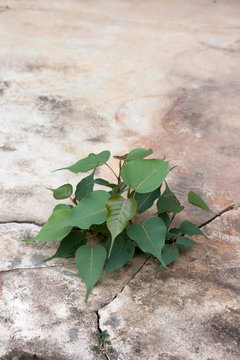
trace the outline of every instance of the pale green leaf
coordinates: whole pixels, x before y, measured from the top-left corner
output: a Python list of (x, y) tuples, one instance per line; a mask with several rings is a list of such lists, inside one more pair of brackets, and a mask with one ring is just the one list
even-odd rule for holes
[(68, 218), (68, 223), (73, 226), (76, 226), (82, 229), (87, 229), (93, 224), (100, 224), (105, 222), (107, 214), (107, 210), (105, 206), (107, 199), (111, 196), (105, 191), (101, 190), (97, 190), (89, 193), (83, 197), (77, 206), (72, 209), (72, 213), (69, 219)]
[(191, 190), (188, 194), (188, 201), (189, 203), (202, 209), (207, 211), (211, 211), (207, 205), (200, 196), (195, 193), (192, 191)]
[(159, 187), (167, 175), (169, 171), (169, 167), (168, 162), (160, 159), (139, 159), (137, 160), (131, 161), (126, 164), (122, 167), (121, 175), (124, 182), (139, 193), (147, 193), (153, 191)]
[(25, 241), (37, 241), (48, 242), (57, 240), (61, 240), (67, 236), (70, 232), (72, 228), (72, 226), (68, 224), (68, 220), (71, 214), (72, 209), (69, 207), (65, 207), (57, 210), (54, 210), (52, 214), (48, 220), (43, 226), (38, 234), (33, 238)]
[(112, 237), (111, 245), (109, 255), (110, 256), (115, 237), (122, 232), (126, 226), (129, 220), (136, 214), (137, 206), (137, 202), (133, 198), (128, 199), (124, 199), (121, 195), (114, 195), (107, 200), (106, 207), (108, 211), (107, 216), (107, 226), (111, 233)]
[(85, 284), (86, 284), (87, 290), (85, 301), (87, 302), (88, 297), (93, 287), (99, 279), (101, 275), (107, 254), (105, 248), (100, 245), (95, 245), (91, 246), (87, 245), (82, 245), (84, 246), (80, 246), (76, 252), (75, 257), (77, 268), (80, 275)]
[(100, 166), (107, 162), (110, 156), (110, 152), (108, 151), (103, 151), (102, 153), (96, 154), (92, 153), (88, 155), (88, 156), (80, 160), (74, 164), (70, 166), (55, 170), (55, 171), (62, 170), (68, 170), (75, 173), (84, 172), (88, 172), (88, 171)]
[(184, 206), (181, 206), (179, 201), (176, 196), (170, 189), (168, 186), (168, 185), (165, 181), (166, 187), (166, 188), (162, 195), (159, 198), (157, 202), (158, 214), (172, 212), (170, 213), (176, 214), (180, 212), (184, 209)]
[(165, 243), (166, 227), (164, 221), (158, 217), (154, 217), (148, 219), (141, 224), (133, 224), (128, 227), (127, 232), (128, 236), (132, 239), (137, 242), (137, 243), (143, 252), (151, 254), (157, 258), (158, 258), (160, 262), (164, 264), (161, 253)]
[(136, 148), (128, 153), (126, 157), (124, 159), (127, 163), (127, 161), (131, 161), (139, 159), (142, 159), (148, 156), (153, 153), (153, 150), (151, 148), (148, 150), (147, 150), (143, 148)]
[(71, 184), (65, 184), (55, 189), (50, 188), (46, 188), (52, 191), (53, 193), (54, 198), (58, 200), (63, 199), (69, 198), (72, 194), (73, 190), (73, 188)]

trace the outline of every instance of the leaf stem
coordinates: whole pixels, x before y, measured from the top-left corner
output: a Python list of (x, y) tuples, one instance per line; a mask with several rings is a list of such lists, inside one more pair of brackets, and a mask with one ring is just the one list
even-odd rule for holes
[(173, 215), (167, 228), (168, 230), (173, 221), (176, 215), (177, 214), (173, 214)]
[(128, 189), (127, 198), (130, 198), (130, 191), (131, 189), (129, 185)]
[(122, 165), (121, 164), (121, 158), (119, 161), (119, 168), (118, 183), (118, 195), (120, 192), (120, 186), (121, 172)]
[(133, 198), (134, 199), (135, 199), (136, 191), (134, 191)]
[(118, 180), (118, 176), (114, 170), (106, 163), (105, 164), (113, 173), (116, 177)]
[(76, 198), (74, 196), (74, 199), (71, 195), (70, 197), (71, 201), (76, 205), (78, 204)]

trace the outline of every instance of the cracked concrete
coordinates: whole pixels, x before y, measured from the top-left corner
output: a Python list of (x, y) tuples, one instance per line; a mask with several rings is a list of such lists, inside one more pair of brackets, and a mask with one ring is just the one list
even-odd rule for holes
[[(239, 166), (239, 78), (239, 20), (240, 4), (238, 0), (167, 1), (101, 0), (80, 1), (72, 0), (27, 0), (2, 0), (0, 7), (1, 52), (0, 57), (0, 157), (2, 168), (1, 174), (0, 255), (0, 360), (12, 360), (17, 353), (25, 360), (34, 354), (40, 359), (53, 360), (90, 360), (97, 357), (89, 348), (95, 344), (96, 329), (109, 330), (116, 350), (110, 359), (205, 360), (234, 360), (239, 358), (239, 339), (238, 306), (239, 286), (237, 279), (239, 268)], [(56, 204), (46, 187), (56, 187), (69, 181), (75, 186), (81, 176), (66, 172), (51, 172), (56, 168), (71, 164), (89, 153), (110, 149), (114, 155), (139, 146), (152, 147), (157, 157), (167, 156), (171, 165), (179, 165), (169, 176), (169, 184), (185, 205), (188, 190), (200, 193), (216, 214), (205, 213), (186, 205), (185, 212), (176, 217), (174, 225), (185, 218), (194, 221), (207, 232), (209, 239), (197, 238), (201, 245), (182, 255), (169, 271), (157, 272), (157, 266), (148, 256), (139, 256), (120, 271), (110, 275), (104, 287), (99, 282), (90, 296), (88, 305), (84, 304), (85, 288), (77, 273), (73, 259), (54, 259), (46, 264), (44, 260), (55, 252), (57, 244), (22, 243), (21, 240), (35, 235)], [(110, 170), (101, 166), (97, 175), (113, 180)], [(109, 163), (115, 168), (115, 159)]]

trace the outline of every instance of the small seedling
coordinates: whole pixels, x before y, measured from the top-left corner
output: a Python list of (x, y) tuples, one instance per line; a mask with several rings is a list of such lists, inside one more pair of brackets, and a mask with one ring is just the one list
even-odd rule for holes
[[(61, 241), (56, 253), (47, 260), (58, 257), (65, 258), (75, 256), (76, 264), (79, 273), (87, 288), (86, 301), (93, 287), (99, 279), (104, 269), (104, 281), (111, 271), (117, 270), (124, 266), (139, 250), (155, 257), (160, 263), (160, 268), (165, 267), (177, 259), (181, 250), (186, 251), (197, 243), (189, 237), (196, 235), (201, 235), (205, 236), (197, 226), (188, 220), (183, 221), (177, 229), (170, 227), (177, 213), (183, 211), (184, 207), (170, 189), (165, 179), (171, 170), (168, 163), (165, 159), (144, 159), (152, 153), (152, 149), (147, 150), (138, 148), (122, 156), (114, 156), (118, 161), (118, 169), (117, 173), (107, 162), (110, 156), (110, 151), (104, 151), (98, 154), (91, 154), (72, 165), (58, 170), (66, 170), (76, 173), (91, 173), (79, 181), (74, 192), (72, 184), (64, 184), (56, 189), (48, 188), (56, 200), (70, 199), (73, 205), (59, 204), (53, 209), (52, 214), (36, 236), (26, 241), (40, 241), (44, 243), (57, 240)], [(117, 179), (115, 184), (104, 179), (95, 177), (95, 169), (103, 165), (107, 166)], [(195, 193), (191, 191), (188, 194), (188, 202), (206, 211), (211, 211), (203, 200)], [(157, 212), (142, 222), (138, 223), (138, 216), (152, 207), (156, 200)], [(93, 189), (95, 185), (102, 186), (110, 191)]]
[(110, 336), (107, 332), (107, 330), (102, 331), (104, 332), (98, 332), (96, 335), (98, 343), (98, 345), (93, 346), (92, 349), (94, 351), (98, 354), (102, 354), (103, 355), (109, 360), (110, 360), (110, 358), (109, 354), (112, 353), (113, 353), (114, 350), (111, 345), (112, 345), (110, 340), (108, 340), (106, 339)]

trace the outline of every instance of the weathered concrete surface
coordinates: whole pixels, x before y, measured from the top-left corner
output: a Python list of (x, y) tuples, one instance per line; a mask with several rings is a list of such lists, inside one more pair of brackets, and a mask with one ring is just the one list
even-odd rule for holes
[(170, 270), (164, 270), (157, 272), (158, 265), (150, 259), (138, 274), (110, 304), (99, 311), (101, 329), (107, 328), (113, 340), (113, 345), (118, 353), (118, 359), (133, 359), (200, 360), (204, 359), (229, 360), (237, 360), (240, 356), (240, 305), (239, 301), (240, 291), (240, 251), (239, 220), (240, 210), (232, 210), (218, 218), (204, 228), (209, 235), (209, 241), (199, 236), (198, 240), (201, 244), (183, 255), (171, 266)]
[[(145, 326), (150, 318), (154, 325), (149, 330), (153, 337), (152, 328), (165, 324), (161, 340), (164, 346), (163, 355), (156, 346), (161, 345), (158, 337), (154, 346), (156, 359), (198, 359), (197, 350), (207, 358), (217, 360), (234, 360), (236, 332), (228, 324), (224, 331), (223, 322), (234, 324), (237, 318), (234, 271), (224, 280), (224, 270), (235, 268), (236, 249), (234, 243), (238, 241), (238, 230), (231, 220), (233, 211), (216, 220), (208, 227), (210, 238), (214, 240), (209, 249), (205, 248), (206, 243), (181, 258), (169, 273), (163, 272), (155, 278), (151, 272), (157, 268), (150, 262), (121, 294), (122, 288), (142, 266), (144, 259), (139, 258), (117, 274), (111, 274), (103, 290), (99, 283), (90, 297), (86, 315), (83, 315), (85, 289), (71, 260), (55, 260), (46, 264), (42, 260), (53, 253), (56, 245), (50, 244), (41, 250), (39, 244), (24, 244), (19, 241), (37, 231), (38, 227), (30, 224), (16, 224), (11, 221), (44, 223), (56, 202), (45, 187), (56, 187), (67, 182), (77, 183), (81, 177), (67, 172), (51, 173), (53, 169), (68, 165), (91, 152), (98, 152), (108, 148), (115, 154), (138, 146), (153, 147), (157, 156), (166, 155), (173, 165), (179, 165), (169, 177), (169, 183), (184, 203), (190, 189), (199, 193), (215, 211), (220, 211), (229, 205), (239, 203), (239, 166), (240, 142), (239, 109), (240, 19), (240, 2), (236, 0), (188, 0), (152, 1), (132, 0), (7, 0), (0, 0), (0, 122), (1, 208), (0, 221), (11, 223), (1, 225), (0, 241), (2, 281), (0, 347), (1, 357), (15, 349), (60, 359), (93, 359), (89, 346), (95, 341), (93, 334), (97, 331), (97, 318), (95, 311), (109, 302), (119, 293), (115, 301), (101, 312), (103, 329), (116, 326), (118, 339), (113, 342), (120, 357), (150, 358), (141, 344), (148, 348)], [(185, 214), (179, 217), (189, 218), (200, 224), (213, 215), (187, 206)], [(164, 305), (167, 294), (159, 293), (158, 284), (169, 287), (169, 292), (182, 307), (180, 320), (176, 321), (176, 304), (170, 302), (168, 308)], [(132, 298), (141, 300), (145, 291), (150, 302), (144, 306), (146, 317), (132, 305)], [(124, 320), (105, 314), (113, 306), (127, 308)], [(197, 329), (196, 322), (208, 319), (209, 327), (203, 323), (198, 341), (191, 330)], [(161, 314), (162, 309), (168, 314), (172, 332), (167, 339), (168, 324)], [(194, 325), (184, 330), (191, 340), (183, 339), (183, 320)], [(133, 336), (129, 330), (138, 329), (142, 322), (144, 335)], [(108, 175), (112, 181), (112, 175), (107, 168), (101, 167), (97, 175)], [(230, 334), (226, 348), (217, 343)], [(164, 306), (159, 310), (154, 302), (157, 295)], [(207, 275), (198, 279), (200, 272), (201, 265)], [(138, 345), (141, 352), (130, 354)], [(135, 285), (136, 291), (125, 297)], [(224, 259), (224, 266), (219, 268), (219, 261)], [(54, 306), (45, 305), (48, 298)], [(224, 281), (221, 286), (217, 283), (218, 278)], [(184, 303), (190, 303), (189, 313)], [(75, 314), (71, 312), (71, 306), (77, 309)], [(216, 327), (211, 327), (216, 315)], [(78, 338), (72, 327), (79, 330)], [(235, 304), (229, 305), (231, 295)], [(213, 264), (206, 266), (207, 258)], [(70, 330), (74, 339), (69, 341)], [(132, 319), (129, 311), (134, 308)], [(225, 253), (218, 255), (222, 247)], [(152, 308), (157, 316), (151, 315)]]
[(46, 263), (43, 260), (56, 253), (57, 243), (50, 243), (42, 248), (42, 244), (36, 243), (22, 243), (21, 240), (34, 236), (39, 228), (35, 224), (0, 224), (0, 236), (1, 240), (0, 247), (1, 258), (0, 271), (1, 288), (0, 305), (1, 312), (0, 321), (0, 355), (4, 360), (7, 353), (19, 349), (27, 352), (41, 354), (45, 356), (56, 356), (57, 360), (64, 359), (72, 360), (87, 359), (94, 359), (90, 346), (95, 345), (96, 339), (94, 335), (98, 330), (98, 322), (96, 310), (108, 303), (115, 297), (136, 273), (146, 260), (146, 256), (138, 256), (127, 264), (121, 271), (110, 274), (103, 287), (100, 282), (92, 291), (87, 304), (84, 303), (86, 289), (78, 274), (73, 259), (54, 259)]
[[(188, 189), (199, 191), (213, 208), (219, 211), (239, 198), (238, 185), (239, 170), (235, 168), (239, 154), (239, 78), (239, 26), (240, 1), (236, 0), (209, 1), (179, 0), (164, 1), (104, 0), (79, 1), (73, 0), (47, 1), (1, 0), (0, 42), (1, 112), (1, 152), (3, 201), (1, 215), (2, 220), (32, 220), (43, 222), (50, 213), (54, 201), (50, 199), (46, 186), (54, 187), (72, 179), (75, 184), (79, 177), (66, 172), (50, 173), (53, 169), (68, 165), (91, 152), (110, 148), (113, 153), (124, 152), (136, 146), (152, 146), (158, 155), (165, 155), (175, 164), (180, 165), (171, 176), (171, 182), (179, 195), (185, 201)], [(209, 215), (196, 215), (203, 221)], [(101, 173), (109, 174), (102, 167)], [(179, 180), (173, 179), (174, 173)]]

